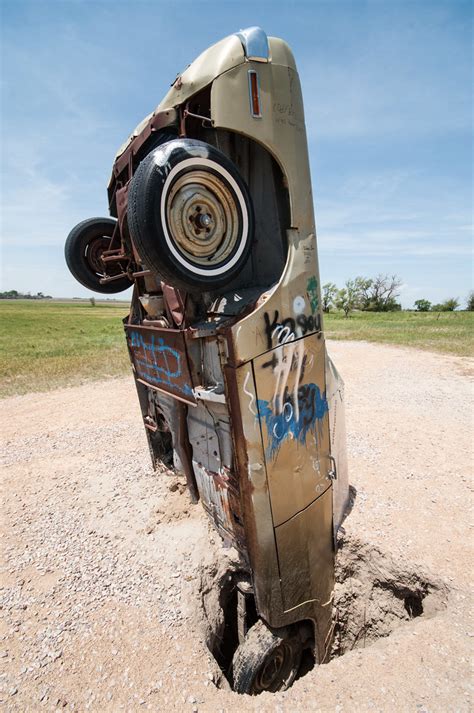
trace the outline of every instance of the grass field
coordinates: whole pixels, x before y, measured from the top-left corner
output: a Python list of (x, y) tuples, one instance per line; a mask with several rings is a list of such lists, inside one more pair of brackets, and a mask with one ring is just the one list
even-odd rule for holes
[(121, 319), (128, 314), (128, 305), (124, 303), (97, 303), (94, 308), (89, 302), (19, 301), (1, 300), (0, 305), (0, 396), (46, 390), (60, 386), (79, 383), (84, 380), (120, 375), (130, 368)]
[[(124, 374), (130, 369), (121, 319), (129, 312), (127, 303), (98, 303), (93, 308), (89, 302), (23, 301), (2, 301), (0, 303), (0, 397), (32, 391), (42, 391), (91, 379), (97, 379)], [(359, 340), (401, 345), (463, 356), (473, 355), (474, 313), (461, 312), (453, 313), (415, 313), (401, 312), (395, 313), (355, 313), (347, 319), (340, 313), (325, 315), (325, 330), (328, 338)]]
[(430, 312), (422, 313), (410, 312), (377, 313), (363, 312), (355, 312), (346, 319), (342, 313), (332, 313), (325, 315), (324, 324), (326, 337), (331, 339), (357, 340), (405, 346), (461, 356), (472, 356), (474, 351), (474, 312), (444, 312), (440, 313)]

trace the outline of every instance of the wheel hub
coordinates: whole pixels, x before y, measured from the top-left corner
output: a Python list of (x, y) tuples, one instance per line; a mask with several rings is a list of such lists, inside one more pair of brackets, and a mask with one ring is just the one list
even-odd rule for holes
[(197, 263), (208, 264), (211, 259), (214, 263), (225, 260), (235, 247), (238, 241), (240, 228), (239, 214), (234, 196), (226, 184), (219, 176), (204, 170), (194, 170), (179, 176), (173, 185), (167, 198), (167, 217), (169, 228), (181, 250)]
[(293, 648), (290, 643), (284, 641), (271, 652), (263, 665), (256, 675), (253, 686), (253, 692), (257, 694), (263, 691), (269, 691), (274, 692), (283, 688), (292, 680), (295, 669), (295, 661)]
[(86, 254), (87, 260), (93, 271), (97, 274), (102, 275), (105, 273), (104, 264), (101, 259), (104, 251), (108, 250), (111, 242), (110, 238), (104, 237), (99, 237), (94, 239), (88, 244)]
[(265, 664), (259, 676), (259, 687), (263, 690), (268, 690), (277, 678), (283, 666), (284, 658), (284, 654), (281, 646), (274, 651)]
[[(211, 215), (207, 213), (202, 214), (202, 213), (197, 212), (194, 219), (195, 227), (195, 231), (197, 234), (201, 230), (209, 230), (209, 233), (211, 227), (213, 223), (213, 219)], [(192, 220), (192, 217), (189, 218)]]

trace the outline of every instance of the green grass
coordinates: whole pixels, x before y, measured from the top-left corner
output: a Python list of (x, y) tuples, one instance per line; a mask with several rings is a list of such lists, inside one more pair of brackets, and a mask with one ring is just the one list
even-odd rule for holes
[(455, 312), (433, 313), (402, 312), (384, 313), (354, 312), (346, 319), (342, 313), (330, 313), (323, 318), (326, 338), (344, 340), (359, 340), (404, 346), (461, 356), (472, 356), (474, 351), (474, 312)]
[(128, 305), (124, 303), (97, 303), (94, 308), (89, 302), (67, 302), (16, 300), (0, 300), (0, 396), (45, 390), (78, 383), (84, 380), (96, 379), (123, 374), (130, 368), (121, 319), (128, 314)]
[[(89, 302), (15, 301), (0, 300), (0, 397), (44, 390), (127, 373), (130, 368), (121, 319), (128, 313), (128, 303), (98, 303), (93, 308)], [(401, 313), (355, 313), (346, 319), (341, 313), (332, 313), (325, 316), (326, 337), (333, 339), (360, 340), (413, 347), (463, 356), (473, 355), (474, 313), (463, 312), (451, 313)]]

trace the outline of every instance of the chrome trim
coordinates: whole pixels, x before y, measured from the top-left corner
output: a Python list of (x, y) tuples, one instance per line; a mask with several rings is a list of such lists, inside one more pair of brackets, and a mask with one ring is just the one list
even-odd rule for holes
[[(255, 70), (248, 70), (248, 78), (249, 96), (250, 112), (253, 118), (262, 118), (261, 108), (260, 91), (260, 86), (258, 74)], [(255, 114), (253, 110), (252, 84), (252, 83), (252, 75), (256, 75), (257, 87), (257, 93), (258, 99), (259, 113)]]
[(256, 26), (244, 29), (235, 34), (238, 36), (243, 46), (246, 58), (249, 60), (264, 62), (270, 62), (270, 57), (268, 39), (264, 30)]

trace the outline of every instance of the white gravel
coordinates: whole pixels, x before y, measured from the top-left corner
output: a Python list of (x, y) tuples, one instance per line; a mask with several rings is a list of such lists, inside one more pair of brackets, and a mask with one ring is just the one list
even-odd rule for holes
[(220, 674), (203, 641), (199, 585), (201, 566), (211, 566), (222, 551), (199, 505), (193, 508), (168, 473), (153, 474), (131, 377), (39, 394), (34, 394), (2, 400), (3, 468), (2, 552), (3, 558), (0, 658), (4, 710), (13, 711), (62, 710), (84, 711), (155, 710), (223, 711), (244, 710), (327, 710), (468, 711), (472, 625), (470, 619), (470, 573), (472, 546), (469, 521), (472, 456), (472, 387), (468, 375), (470, 361), (406, 349), (355, 343), (332, 342), (329, 349), (346, 382), (350, 478), (358, 493), (346, 526), (348, 531), (396, 556), (429, 569), (450, 587), (448, 608), (431, 619), (422, 617), (400, 627), (390, 636), (365, 649), (357, 649), (304, 676), (285, 694), (245, 698), (215, 686)]

